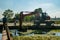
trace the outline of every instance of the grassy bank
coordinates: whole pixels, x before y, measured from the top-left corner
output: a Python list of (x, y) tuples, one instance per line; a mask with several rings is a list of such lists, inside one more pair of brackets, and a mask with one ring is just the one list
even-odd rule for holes
[(51, 30), (48, 32), (46, 33), (50, 35), (57, 33), (60, 33), (60, 29), (55, 29), (57, 30)]
[[(39, 36), (39, 34), (32, 36), (17, 36), (13, 37), (13, 40), (60, 40), (60, 36), (48, 35), (54, 32), (60, 32), (60, 30), (52, 30), (48, 32), (48, 33), (44, 35), (45, 34), (40, 34)], [(40, 31), (39, 30), (39, 32), (40, 32)]]
[(44, 36), (19, 36), (13, 37), (13, 40), (60, 40), (60, 37), (58, 36), (51, 36), (45, 35), (47, 36), (42, 35)]

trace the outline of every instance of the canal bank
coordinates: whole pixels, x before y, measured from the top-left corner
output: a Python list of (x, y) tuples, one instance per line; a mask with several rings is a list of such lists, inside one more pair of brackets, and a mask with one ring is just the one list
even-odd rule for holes
[[(44, 30), (46, 31), (42, 30), (44, 31), (40, 30), (29, 30), (26, 32), (20, 32), (16, 29), (12, 30), (10, 28), (10, 33), (11, 33), (13, 38), (15, 39), (20, 38), (21, 39), (25, 38), (30, 38), (32, 35), (33, 38), (32, 39), (36, 37), (36, 38), (40, 39), (37, 37), (42, 37), (43, 39), (46, 38), (48, 39), (53, 38), (51, 39), (56, 38), (60, 38), (60, 29), (57, 29), (48, 31)], [(0, 38), (2, 38), (2, 33), (0, 33)], [(47, 33), (51, 32), (50, 33), (50, 34)], [(55, 35), (54, 33), (55, 31)], [(26, 36), (27, 36), (28, 37), (26, 37)], [(21, 37), (22, 37), (23, 38), (21, 38)]]

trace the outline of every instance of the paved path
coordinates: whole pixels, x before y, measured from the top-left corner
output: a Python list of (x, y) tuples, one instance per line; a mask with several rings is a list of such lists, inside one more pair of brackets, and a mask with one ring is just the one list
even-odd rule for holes
[(3, 30), (2, 33), (2, 40), (7, 40), (8, 39), (7, 36), (6, 30)]
[[(30, 24), (30, 22), (26, 23), (28, 22), (24, 23), (21, 25), (26, 26), (33, 26), (35, 24), (31, 22)], [(7, 23), (8, 26), (15, 26), (14, 23)], [(60, 24), (51, 24), (55, 26), (60, 26)], [(19, 23), (16, 23), (16, 26), (19, 26)], [(1, 23), (0, 21), (0, 25), (3, 25), (2, 21)], [(39, 24), (42, 25), (46, 25), (44, 24)]]
[[(7, 40), (8, 39), (6, 29), (5, 31), (3, 27), (2, 34), (2, 40)], [(13, 40), (11, 36), (10, 39), (11, 40)], [(9, 35), (10, 37), (10, 32)]]
[[(31, 26), (35, 24), (28, 22), (21, 24), (26, 26), (27, 25), (31, 25)], [(15, 26), (15, 24), (13, 23), (7, 23), (8, 26)], [(19, 23), (16, 23), (16, 26), (19, 26)], [(3, 25), (2, 21), (1, 23), (0, 21), (0, 25)]]

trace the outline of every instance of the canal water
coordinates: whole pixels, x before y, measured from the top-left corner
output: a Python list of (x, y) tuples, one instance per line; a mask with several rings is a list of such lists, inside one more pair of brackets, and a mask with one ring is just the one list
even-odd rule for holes
[(60, 32), (56, 32), (55, 35), (56, 36), (60, 36)]
[(0, 33), (0, 40), (2, 40), (2, 33)]
[[(18, 33), (20, 32), (16, 30), (9, 30), (11, 31), (13, 36), (20, 36)], [(30, 34), (26, 34), (23, 36), (34, 36), (35, 33), (28, 33)], [(60, 32), (55, 32), (55, 34), (54, 32), (55, 36), (60, 36)], [(41, 33), (46, 34), (47, 32), (42, 31), (44, 32)], [(22, 33), (21, 35), (23, 35)], [(15, 32), (16, 32), (16, 33), (15, 34)]]
[[(19, 30), (18, 32), (15, 28), (14, 30), (10, 30), (10, 31), (12, 34), (12, 36), (21, 36), (18, 34)], [(34, 33), (32, 33), (24, 35), (25, 36), (34, 36)], [(60, 32), (55, 32), (55, 36), (60, 36)], [(0, 40), (2, 39), (2, 33), (0, 33)], [(45, 31), (44, 33), (46, 33)]]

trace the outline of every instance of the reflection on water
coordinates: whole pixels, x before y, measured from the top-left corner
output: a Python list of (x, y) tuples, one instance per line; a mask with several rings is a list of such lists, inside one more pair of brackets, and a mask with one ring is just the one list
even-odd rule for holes
[(24, 35), (25, 36), (34, 36), (34, 33), (32, 33)]
[(0, 32), (0, 40), (2, 40), (2, 34)]
[(12, 34), (12, 36), (19, 36), (18, 32), (15, 28), (14, 30), (10, 30)]
[(60, 36), (60, 32), (56, 32), (55, 35), (56, 36)]
[(25, 36), (34, 36), (34, 33), (26, 34), (19, 34), (19, 31), (15, 30), (9, 30), (12, 32), (12, 36), (22, 36), (20, 35)]
[(14, 30), (10, 30), (12, 34), (12, 36), (34, 36), (36, 34), (46, 34), (46, 32), (45, 31), (41, 32), (35, 32), (24, 34), (19, 33), (19, 30), (18, 32), (15, 28)]
[[(13, 36), (19, 36), (23, 35), (24, 36), (34, 36), (35, 34), (35, 33), (23, 34), (17, 34), (20, 32), (16, 30), (9, 30), (11, 31)], [(51, 35), (60, 36), (60, 32), (56, 32)], [(42, 34), (46, 34), (47, 33), (43, 31)]]

